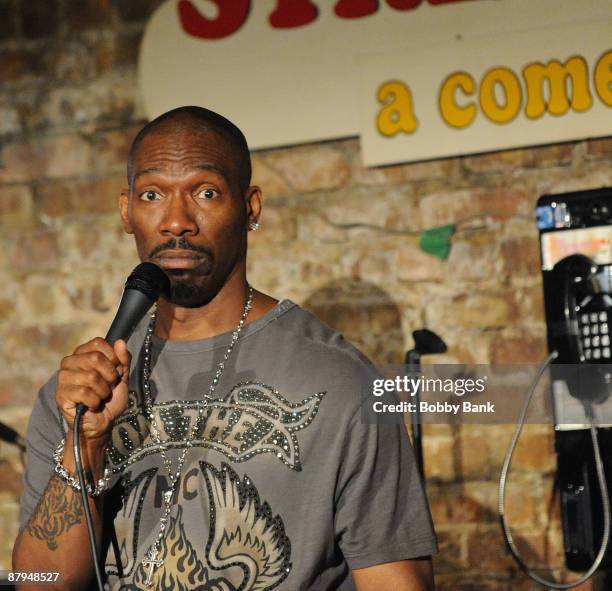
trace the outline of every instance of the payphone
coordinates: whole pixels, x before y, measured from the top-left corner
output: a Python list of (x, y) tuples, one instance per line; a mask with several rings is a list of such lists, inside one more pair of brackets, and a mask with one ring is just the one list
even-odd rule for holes
[[(611, 390), (612, 349), (611, 342), (612, 312), (612, 188), (543, 196), (539, 199), (536, 209), (537, 224), (540, 235), (542, 279), (549, 351), (558, 353), (550, 369), (555, 427), (555, 437), (566, 565), (570, 570), (583, 571), (593, 563), (600, 549), (603, 533), (602, 502), (589, 420), (594, 418), (599, 428), (597, 434), (603, 467), (610, 491), (612, 480), (612, 406)], [(601, 566), (612, 566), (612, 551), (609, 544)]]

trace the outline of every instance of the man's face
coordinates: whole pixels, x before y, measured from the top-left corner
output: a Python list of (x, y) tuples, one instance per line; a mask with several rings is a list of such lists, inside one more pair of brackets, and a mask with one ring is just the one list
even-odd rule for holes
[(134, 234), (140, 261), (151, 261), (163, 268), (171, 279), (172, 293), (168, 299), (174, 304), (184, 307), (200, 307), (211, 301), (246, 256), (246, 223), (250, 208), (249, 189), (246, 196), (240, 193), (237, 181), (238, 176), (229, 146), (217, 134), (189, 129), (176, 129), (151, 133), (144, 138), (135, 153), (133, 161), (134, 179), (130, 194), (121, 194), (121, 213), (126, 230)]

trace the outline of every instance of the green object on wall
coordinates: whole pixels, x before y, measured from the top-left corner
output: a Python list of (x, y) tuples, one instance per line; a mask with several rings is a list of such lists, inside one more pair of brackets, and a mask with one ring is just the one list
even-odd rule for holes
[(420, 248), (425, 252), (444, 261), (449, 255), (451, 244), (450, 240), (455, 231), (455, 224), (449, 224), (442, 226), (429, 229), (422, 232), (419, 243)]

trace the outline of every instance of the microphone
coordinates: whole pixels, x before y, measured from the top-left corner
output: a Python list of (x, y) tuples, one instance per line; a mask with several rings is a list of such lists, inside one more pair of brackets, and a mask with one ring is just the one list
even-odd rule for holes
[[(407, 352), (405, 358), (405, 362), (408, 366), (409, 372), (419, 374), (421, 370), (421, 355), (443, 353), (447, 351), (447, 346), (443, 339), (433, 332), (425, 328), (413, 331), (413, 338), (415, 343), (415, 347)], [(424, 461), (422, 443), (422, 433), (420, 419), (420, 393), (418, 389), (414, 392), (414, 398), (416, 411), (411, 414), (413, 441), (413, 445), (417, 469), (423, 482), (425, 482), (424, 467)]]
[[(131, 335), (137, 325), (151, 307), (159, 298), (162, 293), (170, 293), (170, 281), (162, 269), (153, 263), (145, 262), (136, 266), (126, 281), (122, 297), (115, 316), (107, 333), (105, 340), (112, 345), (118, 340), (122, 339), (126, 341)], [(77, 411), (80, 415), (86, 411), (86, 406), (79, 402), (77, 406)]]
[(123, 294), (117, 312), (104, 340), (112, 344), (120, 339), (127, 340), (137, 325), (151, 307), (158, 299), (162, 293), (168, 293), (170, 289), (170, 281), (162, 269), (153, 263), (145, 262), (138, 265), (132, 272), (126, 281)]
[[(423, 329), (413, 331), (413, 337), (415, 344), (415, 348), (411, 352), (418, 353), (418, 356), (428, 354), (435, 354), (447, 352), (447, 347), (444, 341), (435, 333), (425, 328)], [(406, 363), (410, 362), (407, 358)]]

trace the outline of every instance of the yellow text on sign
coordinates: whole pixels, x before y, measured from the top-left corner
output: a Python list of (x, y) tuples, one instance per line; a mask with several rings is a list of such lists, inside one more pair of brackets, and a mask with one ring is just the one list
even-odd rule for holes
[(418, 128), (418, 121), (414, 115), (413, 98), (410, 88), (401, 82), (396, 80), (383, 83), (378, 90), (377, 96), (379, 101), (383, 106), (377, 117), (377, 129), (383, 136), (391, 137), (400, 132), (411, 134)]
[[(440, 87), (438, 98), (438, 107), (442, 120), (450, 127), (460, 129), (468, 127), (480, 113), (492, 122), (498, 124), (507, 124), (516, 118), (524, 107), (524, 114), (529, 119), (538, 119), (546, 113), (555, 116), (565, 115), (570, 109), (576, 112), (585, 112), (592, 107), (593, 101), (587, 61), (582, 56), (573, 56), (564, 63), (554, 59), (545, 64), (537, 62), (530, 63), (521, 70), (522, 79), (510, 68), (500, 66), (492, 68), (483, 75), (478, 83), (470, 73), (463, 71), (454, 72), (445, 78)], [(413, 134), (418, 126), (412, 91), (409, 86), (398, 80), (392, 80), (381, 84), (378, 90), (378, 99), (381, 105), (376, 122), (377, 132), (386, 137), (391, 137), (399, 133)], [(612, 107), (612, 51), (608, 51), (599, 58), (594, 67), (592, 76), (594, 93), (605, 106)]]
[[(551, 60), (547, 64), (530, 63), (521, 70), (525, 89), (523, 92), (520, 78), (512, 69), (504, 67), (493, 68), (485, 73), (478, 85), (469, 73), (459, 72), (449, 75), (441, 86), (439, 94), (439, 111), (445, 123), (454, 128), (464, 128), (470, 125), (480, 111), (492, 122), (502, 125), (511, 121), (520, 113), (524, 101), (524, 114), (529, 119), (538, 119), (546, 113), (556, 116), (563, 116), (571, 109), (576, 112), (585, 112), (593, 106), (593, 99), (589, 82), (588, 63), (581, 56), (575, 56), (562, 63), (557, 60)], [(612, 107), (612, 51), (606, 53), (597, 61), (593, 73), (593, 84), (596, 94), (604, 105)], [(478, 91), (478, 101), (470, 100)]]

